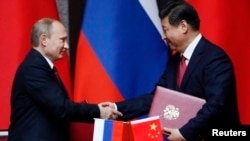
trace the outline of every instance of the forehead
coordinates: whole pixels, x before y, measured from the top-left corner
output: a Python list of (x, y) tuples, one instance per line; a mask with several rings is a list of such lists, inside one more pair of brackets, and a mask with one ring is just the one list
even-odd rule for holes
[(162, 22), (162, 26), (165, 27), (170, 26), (169, 19), (168, 17), (164, 17), (161, 21)]
[(55, 21), (55, 23), (54, 21), (52, 25), (53, 29), (52, 27), (52, 33), (51, 31), (52, 35), (55, 34), (60, 34), (62, 36), (67, 36), (67, 33), (65, 28), (62, 23), (61, 23), (57, 21)]

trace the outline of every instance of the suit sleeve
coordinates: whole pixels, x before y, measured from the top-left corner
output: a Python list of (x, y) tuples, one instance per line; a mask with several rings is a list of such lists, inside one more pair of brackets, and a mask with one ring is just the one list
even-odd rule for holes
[(165, 71), (163, 74), (154, 88), (150, 93), (144, 94), (138, 97), (119, 102), (116, 103), (118, 108), (118, 110), (122, 112), (124, 116), (119, 120), (129, 120), (136, 117), (144, 115), (149, 113), (153, 99), (156, 86), (159, 85), (166, 87), (166, 82)]
[(150, 109), (153, 97), (153, 94), (145, 94), (136, 98), (130, 99), (123, 101), (115, 103), (117, 104), (117, 106), (118, 110), (123, 113), (123, 117), (118, 120), (129, 120), (133, 118), (147, 114), (149, 114), (148, 113)]
[(41, 67), (42, 68), (36, 67), (32, 67), (26, 71), (28, 71), (28, 72), (26, 76), (25, 77), (25, 82), (28, 93), (35, 103), (36, 103), (37, 107), (49, 116), (60, 119), (72, 121), (81, 121), (92, 122), (94, 117), (98, 117), (100, 116), (100, 112), (98, 106), (94, 104), (85, 104), (75, 103), (71, 101), (70, 100), (66, 91), (63, 86), (59, 84), (54, 74), (48, 70), (45, 69)]

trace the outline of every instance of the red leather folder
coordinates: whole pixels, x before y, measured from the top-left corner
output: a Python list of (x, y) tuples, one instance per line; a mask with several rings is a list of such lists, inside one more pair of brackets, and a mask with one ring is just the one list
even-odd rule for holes
[(157, 86), (156, 89), (154, 97), (149, 114), (149, 116), (154, 116), (159, 115), (162, 128), (166, 127), (169, 128), (179, 128), (183, 126), (184, 124), (188, 122), (188, 120), (196, 116), (197, 113), (205, 102), (205, 100), (200, 98), (196, 97), (183, 93), (169, 89), (159, 86)]

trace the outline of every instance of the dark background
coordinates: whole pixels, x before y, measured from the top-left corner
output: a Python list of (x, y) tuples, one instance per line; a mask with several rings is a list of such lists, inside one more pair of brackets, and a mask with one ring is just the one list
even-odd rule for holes
[(86, 1), (84, 0), (69, 0), (68, 2), (69, 8), (69, 12), (68, 16), (69, 22), (69, 39), (70, 51), (69, 49), (70, 58), (71, 72), (72, 84), (74, 81), (74, 70), (75, 66), (76, 52), (78, 42), (79, 34), (81, 29), (81, 25), (83, 21), (82, 22), (83, 17), (84, 9)]

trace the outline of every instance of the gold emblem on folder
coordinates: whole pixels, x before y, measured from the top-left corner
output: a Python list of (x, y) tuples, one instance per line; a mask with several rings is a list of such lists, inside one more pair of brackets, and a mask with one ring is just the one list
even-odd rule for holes
[(163, 115), (165, 119), (170, 120), (176, 120), (179, 116), (180, 115), (179, 108), (178, 108), (173, 105), (167, 105), (165, 109), (164, 110), (163, 109), (164, 113)]

